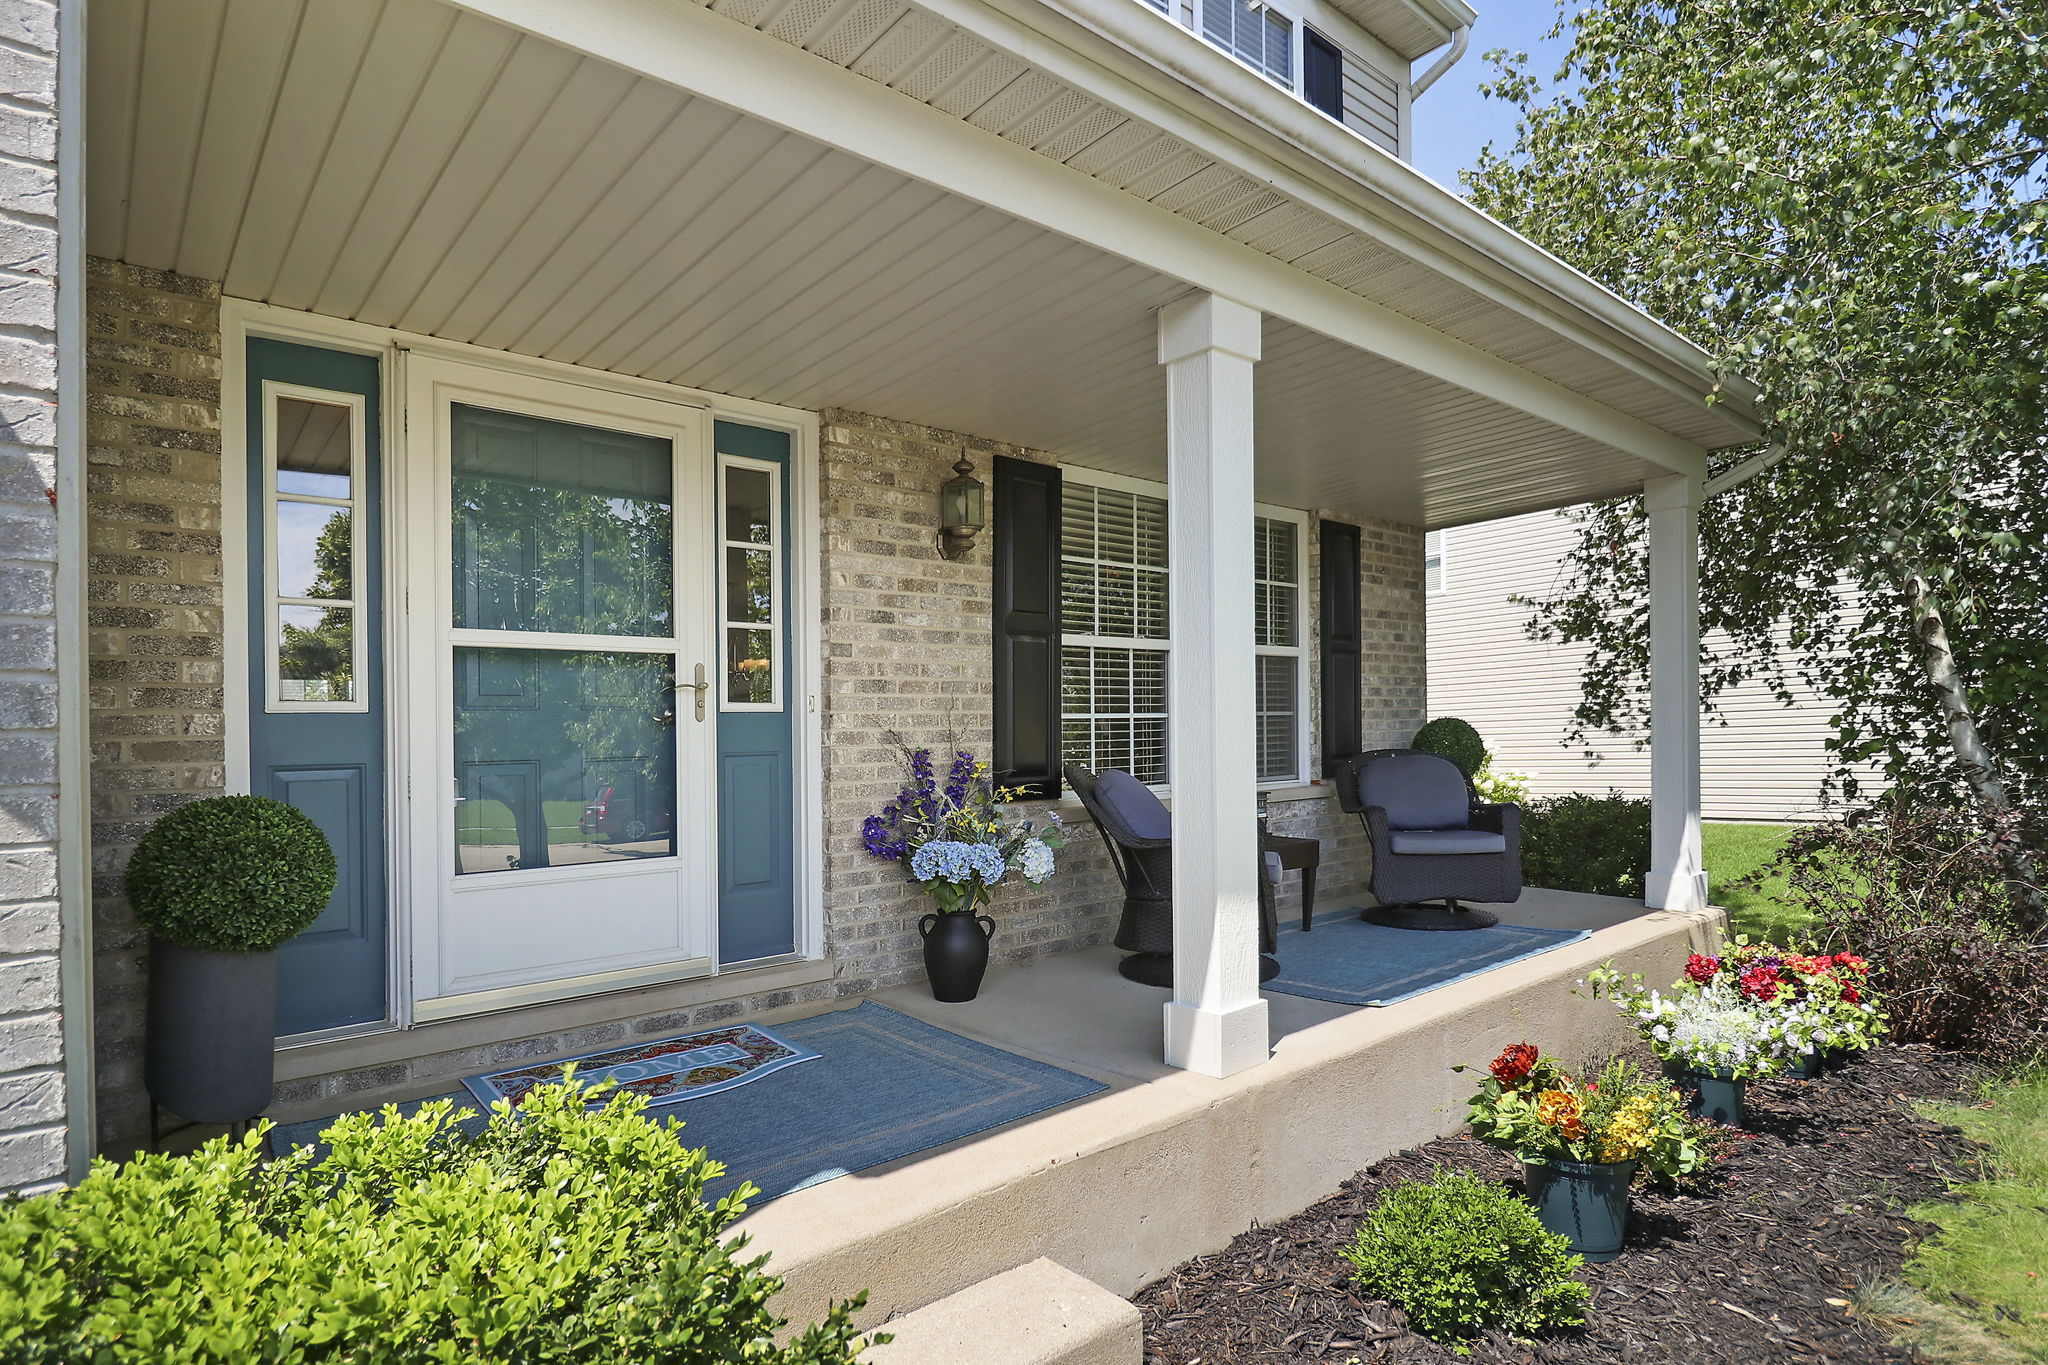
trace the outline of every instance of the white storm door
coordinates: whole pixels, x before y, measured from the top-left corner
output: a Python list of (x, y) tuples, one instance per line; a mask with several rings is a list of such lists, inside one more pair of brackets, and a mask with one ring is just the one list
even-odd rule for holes
[(415, 356), (407, 367), (409, 479), (408, 600), (415, 1019), (430, 1019), (700, 974), (715, 963), (715, 709), (705, 687), (714, 658), (714, 492), (705, 409)]

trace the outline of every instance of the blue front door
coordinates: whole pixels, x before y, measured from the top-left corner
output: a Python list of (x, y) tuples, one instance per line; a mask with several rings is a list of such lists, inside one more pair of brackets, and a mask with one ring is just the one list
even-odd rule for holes
[(285, 801), (309, 813), (328, 836), (340, 864), (336, 891), (319, 920), (280, 950), (277, 1033), (283, 1036), (379, 1021), (387, 1017), (388, 923), (385, 858), (384, 665), (381, 610), (380, 369), (377, 358), (264, 339), (247, 342), (248, 677), (251, 792)]

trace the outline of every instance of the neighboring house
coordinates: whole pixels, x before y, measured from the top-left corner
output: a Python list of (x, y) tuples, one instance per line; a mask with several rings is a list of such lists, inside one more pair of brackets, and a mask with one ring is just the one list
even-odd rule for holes
[[(1581, 695), (1582, 648), (1534, 641), (1524, 630), (1533, 610), (1512, 598), (1542, 599), (1561, 586), (1564, 558), (1577, 546), (1577, 530), (1564, 512), (1539, 512), (1430, 532), (1427, 541), (1428, 684), (1431, 715), (1458, 715), (1477, 727), (1502, 770), (1529, 774), (1532, 795), (1616, 791), (1644, 798), (1650, 794), (1650, 752), (1625, 736), (1596, 735), (1575, 744), (1565, 738)], [(1833, 733), (1828, 703), (1806, 688), (1795, 692), (1796, 704), (1787, 706), (1759, 682), (1732, 688), (1720, 697), (1702, 732), (1703, 815), (1711, 820), (1797, 822), (1823, 815), (1822, 784), (1831, 764), (1824, 744)]]
[[(1357, 894), (1365, 855), (1320, 778), (1332, 757), (1405, 740), (1425, 715), (1424, 532), (1638, 488), (1650, 489), (1659, 590), (1657, 905), (1696, 905), (1693, 517), (1708, 450), (1753, 439), (1742, 392), (1710, 408), (1707, 356), (1403, 164), (1422, 60), (1463, 47), (1464, 0), (1327, 0), (1155, 10), (1141, 0), (461, 0), (93, 0), (0, 0), (8, 46), (7, 308), (0, 802), (0, 1186), (35, 1187), (140, 1140), (147, 946), (122, 895), (126, 855), (158, 814), (209, 793), (257, 791), (300, 804), (326, 828), (344, 868), (328, 915), (283, 952), (276, 1114), (301, 1118), (441, 1088), (485, 1059), (572, 1054), (601, 1042), (862, 994), (921, 978), (916, 890), (861, 851), (858, 826), (899, 784), (887, 733), (962, 740), (1052, 800), (1063, 760), (1126, 765), (1173, 788), (1178, 940), (1201, 962), (1167, 1004), (1166, 1060), (1217, 1077), (1267, 1060), (1266, 1008), (1254, 980), (1254, 787), (1289, 829), (1323, 836), (1326, 896)], [(1002, 899), (999, 960), (1044, 957), (1105, 942), (1120, 898), (1098, 843), (1081, 837), (1047, 888)], [(989, 490), (990, 524), (964, 554), (939, 552), (940, 489), (963, 458)]]

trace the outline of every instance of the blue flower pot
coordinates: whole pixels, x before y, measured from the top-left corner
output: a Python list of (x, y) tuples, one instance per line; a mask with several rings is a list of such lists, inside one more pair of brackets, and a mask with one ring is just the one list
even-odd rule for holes
[(1525, 1187), (1545, 1230), (1567, 1238), (1570, 1250), (1597, 1264), (1612, 1261), (1621, 1253), (1630, 1209), (1630, 1189), (1638, 1163), (1582, 1163), (1561, 1161), (1543, 1164), (1524, 1163)]
[(1735, 1078), (1731, 1070), (1718, 1069), (1710, 1071), (1688, 1070), (1680, 1083), (1689, 1093), (1688, 1112), (1733, 1127), (1742, 1127), (1746, 1080)]

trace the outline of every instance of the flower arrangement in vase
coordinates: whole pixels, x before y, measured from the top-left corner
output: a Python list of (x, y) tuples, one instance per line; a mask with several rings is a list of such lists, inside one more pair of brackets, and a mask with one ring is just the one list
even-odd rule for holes
[(977, 912), (990, 902), (993, 889), (1012, 874), (1034, 886), (1042, 884), (1056, 871), (1055, 851), (1065, 844), (1058, 816), (1048, 811), (1043, 829), (1034, 820), (1013, 818), (1007, 809), (1022, 793), (993, 783), (989, 764), (957, 745), (942, 781), (931, 747), (912, 747), (892, 732), (889, 739), (902, 753), (906, 781), (895, 797), (863, 822), (862, 843), (871, 856), (904, 864), (906, 874), (937, 907), (919, 921), (928, 976), (936, 999), (955, 1002), (974, 999), (986, 967), (994, 920)]
[(1569, 1237), (1572, 1249), (1592, 1261), (1610, 1260), (1619, 1254), (1627, 1219), (1629, 1188), (1638, 1170), (1669, 1179), (1695, 1172), (1712, 1158), (1677, 1089), (1625, 1059), (1610, 1059), (1591, 1080), (1583, 1080), (1527, 1042), (1510, 1045), (1488, 1068), (1489, 1074), (1468, 1104), (1468, 1122), (1476, 1138), (1513, 1154), (1525, 1164), (1525, 1184), (1547, 1230)]

